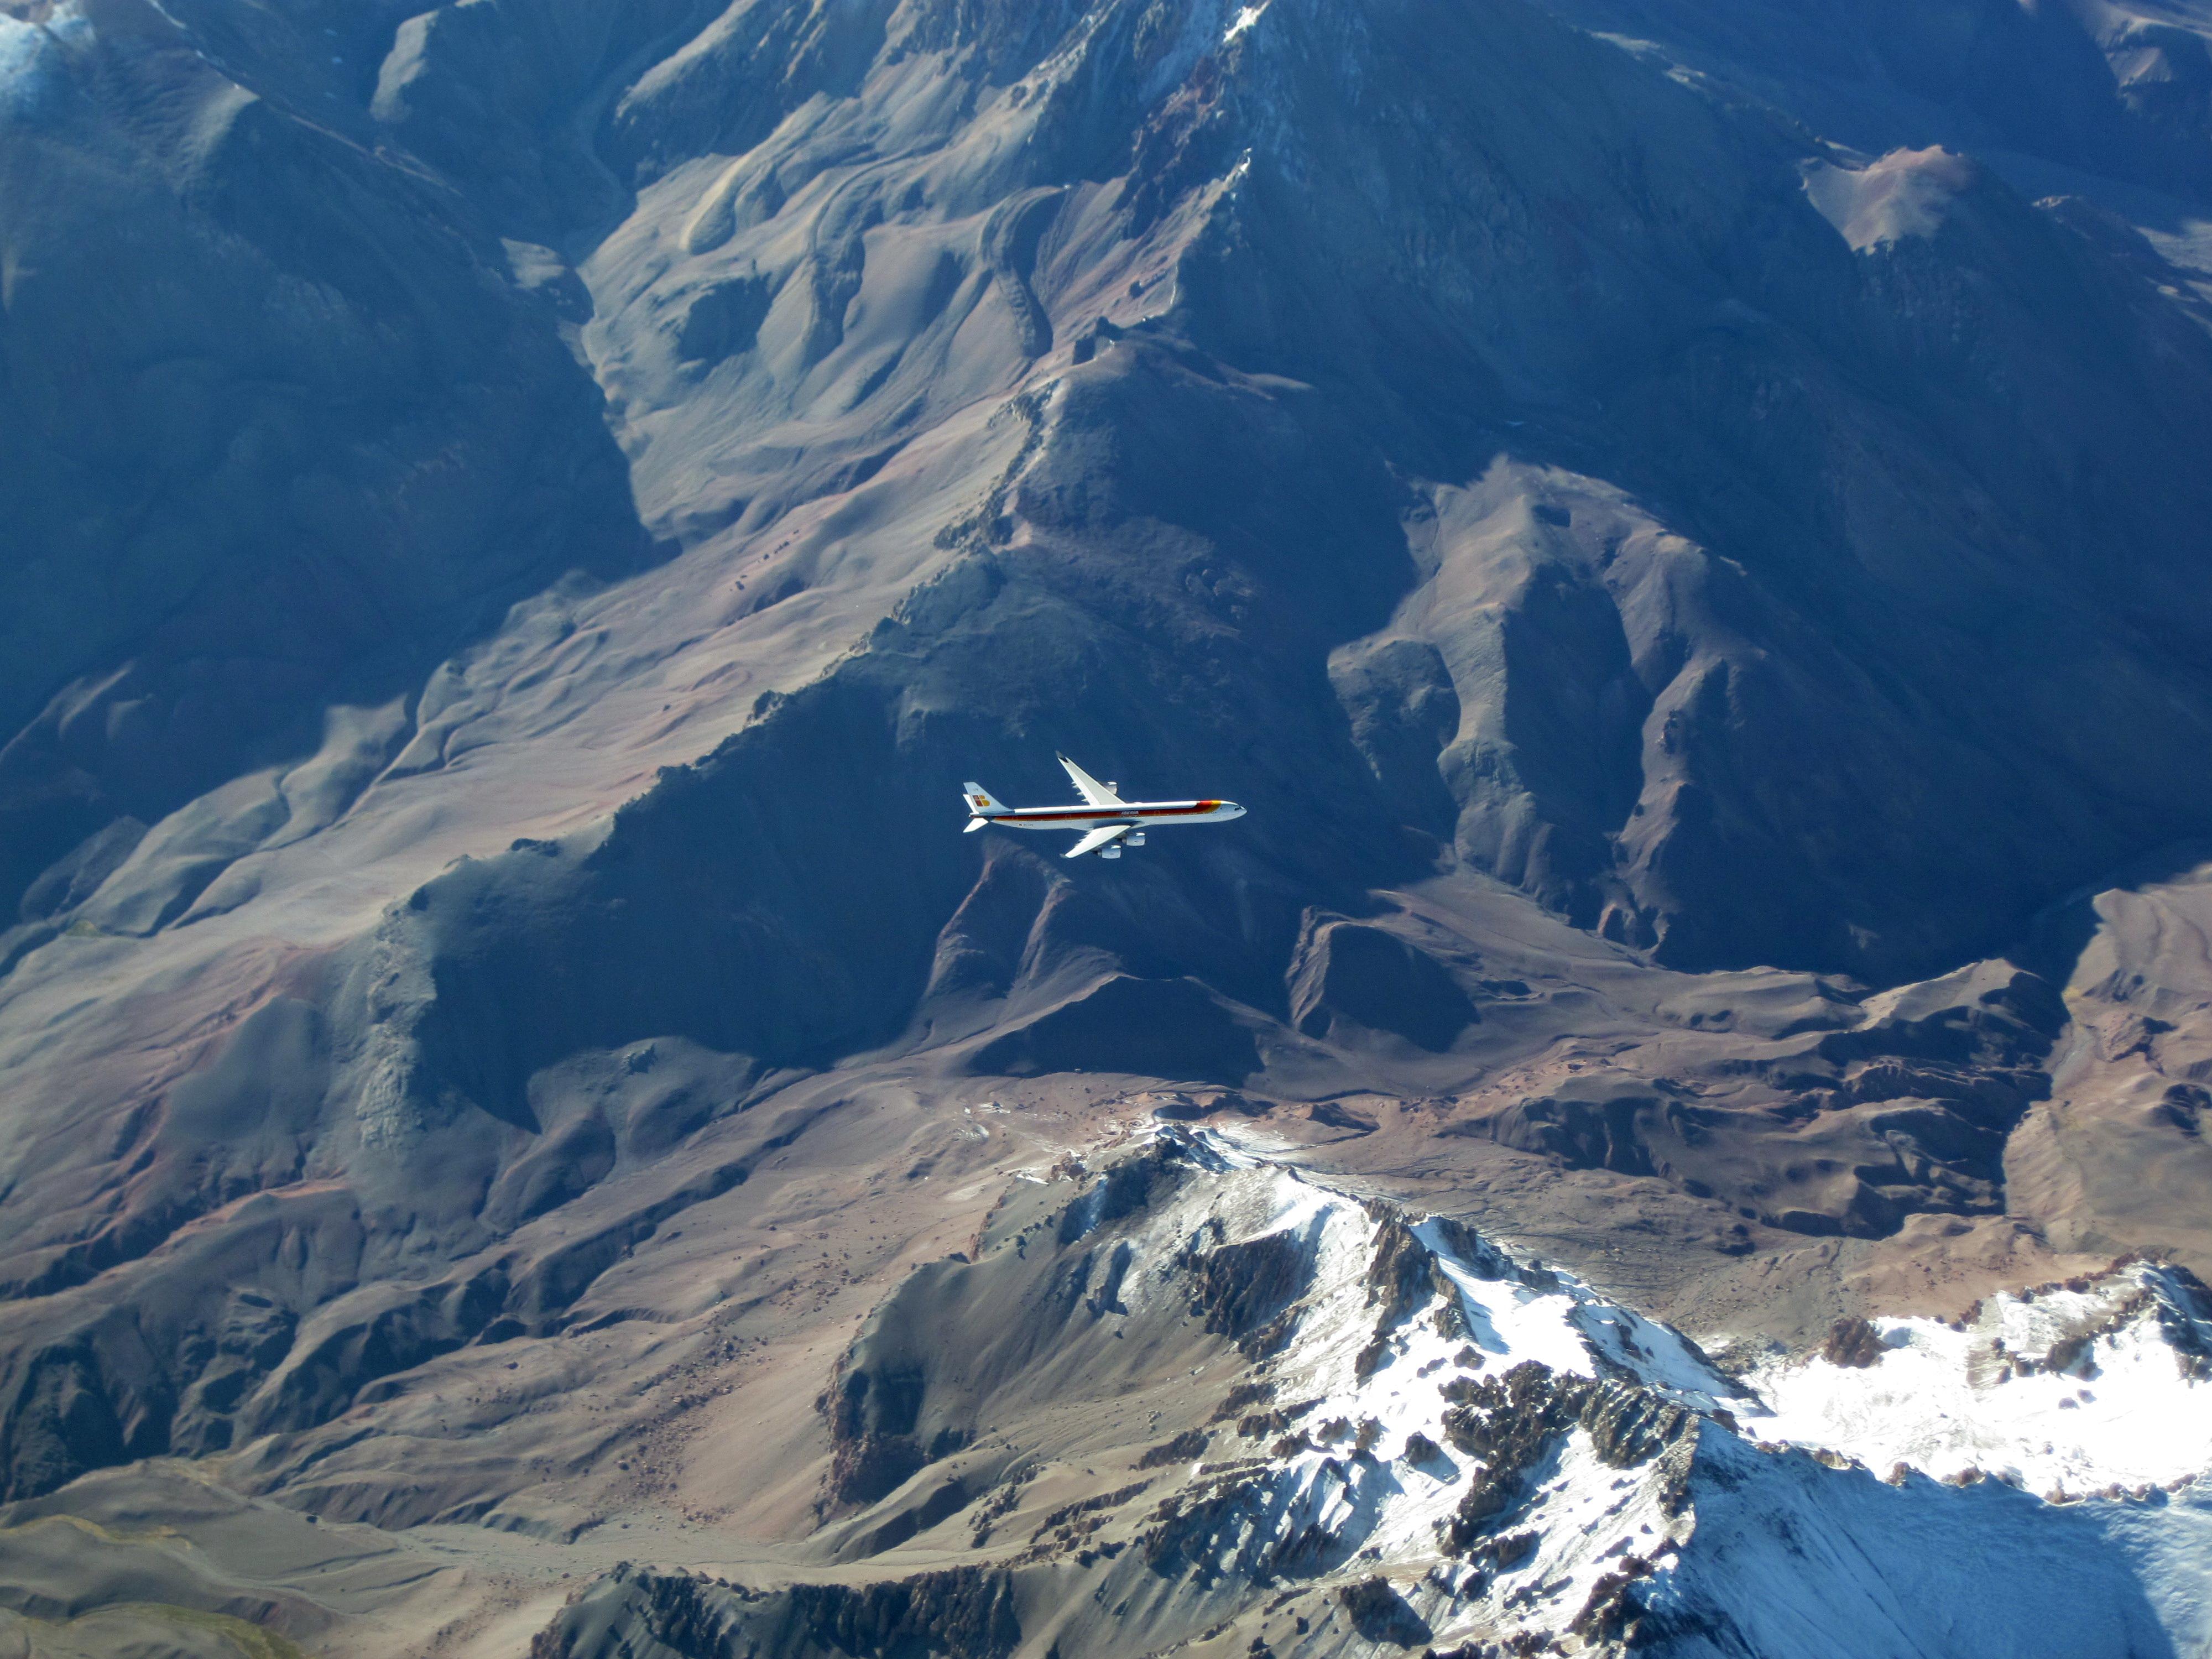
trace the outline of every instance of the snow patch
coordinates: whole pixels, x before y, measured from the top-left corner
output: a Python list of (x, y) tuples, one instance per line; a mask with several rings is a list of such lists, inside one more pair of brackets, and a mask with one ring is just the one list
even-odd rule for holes
[(1917, 1475), (1893, 1487), (1864, 1470), (1829, 1468), (1802, 1452), (1768, 1453), (1708, 1427), (1702, 1439), (1691, 1494), (1696, 1516), (1693, 1536), (1644, 1593), (1654, 1621), (1688, 1633), (1666, 1646), (1671, 1659), (1759, 1654), (1809, 1659), (2131, 1659), (2131, 1656), (2205, 1652), (2212, 1588), (2212, 1510), (2201, 1502), (2089, 1503), (2054, 1508), (1996, 1480), (1959, 1490)]
[(2177, 1481), (2212, 1472), (2212, 1327), (2191, 1304), (2190, 1291), (2166, 1269), (2140, 1265), (2079, 1291), (2046, 1291), (2030, 1299), (2000, 1294), (1963, 1331), (1929, 1319), (1874, 1321), (1886, 1349), (1871, 1367), (1847, 1368), (1822, 1358), (1765, 1367), (1747, 1379), (1773, 1413), (1756, 1424), (1762, 1438), (1840, 1453), (1885, 1472), (1898, 1463), (1941, 1479), (1978, 1469), (2042, 1493), (2073, 1495)]
[(0, 121), (27, 124), (51, 114), (67, 83), (58, 40), (70, 33), (89, 30), (88, 23), (71, 15), (58, 15), (49, 25), (28, 24), (0, 12)]

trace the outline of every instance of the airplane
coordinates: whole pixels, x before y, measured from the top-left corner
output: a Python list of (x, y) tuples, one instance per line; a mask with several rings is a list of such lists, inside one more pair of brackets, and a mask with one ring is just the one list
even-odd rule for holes
[(1072, 859), (1093, 852), (1108, 860), (1119, 859), (1123, 848), (1143, 846), (1147, 828), (1220, 822), (1243, 817), (1246, 809), (1231, 801), (1208, 799), (1169, 802), (1124, 802), (1116, 793), (1118, 783), (1100, 783), (1063, 754), (1058, 758), (1085, 803), (1080, 807), (1007, 808), (975, 781), (963, 783), (964, 797), (971, 816), (963, 833), (972, 833), (990, 824), (1024, 830), (1079, 830), (1085, 833), (1064, 856)]

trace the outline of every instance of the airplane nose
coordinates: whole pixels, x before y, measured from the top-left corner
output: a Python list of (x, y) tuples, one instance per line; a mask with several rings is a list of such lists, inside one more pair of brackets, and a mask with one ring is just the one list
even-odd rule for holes
[(1246, 810), (1240, 805), (1231, 802), (1224, 803), (1224, 817), (1231, 818), (1241, 817), (1245, 815)]

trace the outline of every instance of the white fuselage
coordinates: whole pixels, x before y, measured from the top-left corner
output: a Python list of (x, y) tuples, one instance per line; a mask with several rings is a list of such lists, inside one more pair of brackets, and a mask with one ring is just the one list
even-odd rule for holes
[(1175, 802), (1128, 803), (1112, 807), (1092, 805), (993, 809), (975, 814), (997, 826), (1032, 830), (1085, 832), (1105, 826), (1125, 825), (1140, 830), (1155, 827), (1223, 821), (1243, 817), (1246, 809), (1226, 800), (1195, 800)]

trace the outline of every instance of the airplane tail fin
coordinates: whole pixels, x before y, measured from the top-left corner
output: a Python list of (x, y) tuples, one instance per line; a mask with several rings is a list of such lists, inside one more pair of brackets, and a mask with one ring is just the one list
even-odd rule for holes
[(980, 785), (971, 781), (963, 783), (963, 794), (971, 816), (965, 831), (970, 833), (983, 827), (992, 817), (1001, 815), (1009, 810)]

